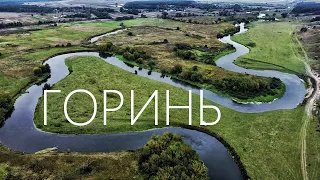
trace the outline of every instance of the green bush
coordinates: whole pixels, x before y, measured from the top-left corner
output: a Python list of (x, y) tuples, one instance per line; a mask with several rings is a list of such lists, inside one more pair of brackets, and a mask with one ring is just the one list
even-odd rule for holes
[(231, 95), (232, 96), (241, 99), (248, 99), (253, 98), (259, 96), (270, 95), (274, 95), (281, 89), (282, 85), (282, 83), (280, 79), (276, 78), (269, 79), (269, 78), (260, 79), (250, 76), (241, 76), (237, 77), (233, 77), (225, 78), (214, 80), (213, 84), (217, 90), (224, 92)]
[(41, 69), (42, 73), (50, 73), (51, 71), (49, 64), (44, 64), (46, 65), (40, 65), (39, 68)]
[(204, 180), (208, 179), (208, 170), (200, 159), (196, 152), (192, 150), (192, 148), (184, 143), (182, 137), (175, 135), (171, 133), (165, 133), (161, 136), (153, 136), (151, 139), (141, 150), (138, 163), (138, 167), (139, 173), (143, 179), (159, 179), (163, 180), (170, 179), (198, 179)]
[(172, 74), (180, 74), (182, 71), (182, 65), (180, 64), (175, 64), (172, 68), (170, 72)]
[(252, 47), (256, 47), (256, 43), (252, 42), (251, 42), (247, 44), (247, 46)]
[(33, 70), (34, 75), (40, 76), (42, 73), (42, 72), (41, 68), (37, 67), (36, 66)]
[(10, 96), (7, 92), (1, 91), (0, 92), (0, 122), (3, 122), (5, 119), (6, 114), (13, 108), (13, 102)]

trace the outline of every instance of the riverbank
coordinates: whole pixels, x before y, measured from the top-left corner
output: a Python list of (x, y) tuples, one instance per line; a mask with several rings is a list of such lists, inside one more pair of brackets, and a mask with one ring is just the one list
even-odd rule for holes
[[(86, 177), (101, 179), (107, 178), (108, 179), (133, 179), (136, 174), (137, 152), (127, 151), (108, 153), (76, 153), (72, 152), (60, 153), (55, 152), (43, 154), (26, 154), (10, 150), (2, 145), (0, 145), (0, 179), (12, 178), (15, 179), (24, 179), (37, 178), (46, 179), (50, 178), (61, 179), (80, 179)], [(104, 172), (112, 172), (107, 174)]]

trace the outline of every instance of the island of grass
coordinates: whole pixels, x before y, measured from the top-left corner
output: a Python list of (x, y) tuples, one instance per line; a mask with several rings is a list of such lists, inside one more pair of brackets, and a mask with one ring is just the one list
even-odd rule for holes
[[(96, 134), (131, 131), (140, 131), (154, 128), (154, 102), (149, 105), (134, 126), (130, 125), (130, 116), (131, 112), (130, 101), (130, 90), (135, 89), (135, 115), (143, 106), (154, 91), (159, 89), (159, 124), (157, 127), (165, 127), (165, 102), (165, 90), (170, 90), (170, 102), (175, 102), (175, 105), (180, 106), (188, 104), (188, 92), (182, 89), (132, 74), (112, 65), (108, 64), (99, 58), (91, 57), (74, 57), (67, 60), (67, 65), (72, 68), (72, 73), (67, 77), (52, 87), (59, 90), (63, 91), (58, 94), (53, 94), (48, 97), (48, 125), (43, 127), (43, 97), (39, 102), (38, 106), (35, 113), (35, 125), (43, 131), (66, 134)], [(229, 109), (206, 100), (204, 100), (205, 105), (216, 105), (220, 108), (222, 116), (220, 122), (215, 126), (202, 127), (211, 132), (216, 133), (224, 138), (229, 145), (234, 148), (241, 159), (250, 177), (254, 179), (269, 177), (283, 179), (291, 179), (297, 177), (301, 177), (300, 170), (300, 161), (296, 161), (300, 156), (299, 136), (304, 107), (299, 107), (293, 110), (280, 110), (272, 112), (253, 114), (240, 113)], [(82, 89), (83, 87), (93, 93), (97, 100), (98, 104), (98, 110), (96, 118), (90, 125), (80, 128), (74, 126), (66, 121), (63, 112), (63, 103), (67, 94), (76, 89)], [(91, 117), (93, 109), (92, 100), (89, 96), (80, 93), (72, 96), (68, 104), (68, 112), (70, 117), (76, 122), (85, 122)], [(116, 112), (112, 112), (108, 114), (108, 125), (103, 127), (103, 96), (102, 91), (106, 89), (116, 89), (123, 93), (125, 102), (122, 108)], [(179, 109), (170, 111), (170, 126), (180, 126), (180, 124), (188, 124), (188, 110)], [(200, 97), (197, 95), (193, 95), (193, 124), (199, 127), (199, 109)], [(215, 111), (205, 110), (204, 117), (205, 120), (217, 119)], [(110, 107), (114, 107), (118, 106), (119, 100), (117, 96), (111, 96), (108, 101)], [(274, 166), (282, 168), (273, 169)]]

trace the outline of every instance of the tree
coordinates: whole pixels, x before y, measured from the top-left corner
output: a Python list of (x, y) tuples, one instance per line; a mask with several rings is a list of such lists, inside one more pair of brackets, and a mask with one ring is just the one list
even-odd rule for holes
[(283, 13), (281, 14), (282, 18), (286, 18), (288, 15), (288, 13)]
[(128, 32), (128, 36), (133, 36), (133, 33), (132, 32)]
[(120, 12), (124, 12), (124, 8), (122, 7), (120, 7)]
[(169, 40), (165, 39), (164, 38), (163, 43), (168, 43), (168, 41)]
[(138, 162), (138, 166), (139, 174), (142, 179), (162, 179), (166, 180), (171, 179), (198, 179), (204, 180), (208, 179), (208, 170), (200, 159), (196, 152), (192, 150), (191, 146), (185, 144), (181, 136), (166, 132), (161, 136), (152, 136), (151, 140), (141, 149)]

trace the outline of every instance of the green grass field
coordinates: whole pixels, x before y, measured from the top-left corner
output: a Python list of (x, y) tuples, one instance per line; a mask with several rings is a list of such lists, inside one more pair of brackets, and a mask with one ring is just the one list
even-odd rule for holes
[[(234, 64), (248, 68), (253, 69), (271, 69), (278, 70), (291, 73), (304, 74), (305, 72), (304, 66), (302, 61), (294, 54), (297, 50), (296, 44), (292, 43), (292, 31), (295, 30), (298, 25), (297, 23), (283, 22), (254, 22), (249, 25), (249, 32), (239, 35), (233, 36), (232, 39), (242, 44), (249, 46), (251, 51), (250, 53), (236, 60)], [(250, 47), (250, 43), (255, 43), (255, 47)]]
[[(90, 57), (69, 58), (68, 65), (74, 72), (53, 87), (62, 90), (62, 94), (50, 94), (48, 100), (48, 126), (43, 126), (43, 99), (39, 103), (35, 115), (35, 123), (37, 127), (45, 131), (60, 133), (86, 133), (90, 134), (101, 133), (107, 133), (129, 131), (139, 131), (154, 128), (154, 108), (152, 102), (134, 126), (130, 126), (130, 90), (135, 89), (135, 114), (142, 107), (154, 90), (159, 90), (159, 127), (165, 126), (165, 90), (170, 90), (170, 101), (177, 105), (184, 105), (188, 104), (188, 94), (185, 90), (144, 78), (135, 75), (108, 64), (98, 58)], [(209, 126), (205, 128), (220, 135), (236, 150), (250, 175), (252, 179), (300, 179), (300, 156), (299, 135), (302, 124), (302, 118), (305, 107), (299, 107), (294, 110), (282, 110), (264, 113), (254, 114), (239, 113), (224, 107), (218, 106), (221, 109), (222, 115), (221, 121), (215, 126)], [(63, 103), (67, 94), (76, 89), (82, 88), (87, 89), (95, 95), (98, 103), (98, 112), (96, 118), (90, 125), (83, 127), (76, 127), (67, 122), (63, 114)], [(89, 96), (82, 94), (76, 94), (70, 98), (68, 109), (69, 115), (75, 122), (85, 122), (91, 117), (93, 109), (92, 102)], [(118, 90), (123, 93), (125, 101), (124, 105), (119, 111), (108, 114), (108, 125), (103, 127), (103, 96), (102, 91), (110, 89)], [(170, 114), (170, 120), (171, 126), (180, 123), (188, 124), (188, 119), (187, 110), (172, 110)], [(199, 95), (193, 95), (193, 124), (199, 126)], [(204, 115), (204, 119), (208, 121), (216, 118), (215, 112), (210, 110), (205, 110)], [(114, 95), (110, 95), (108, 102), (111, 108), (118, 105), (118, 98)], [(203, 101), (208, 105), (214, 103)]]

